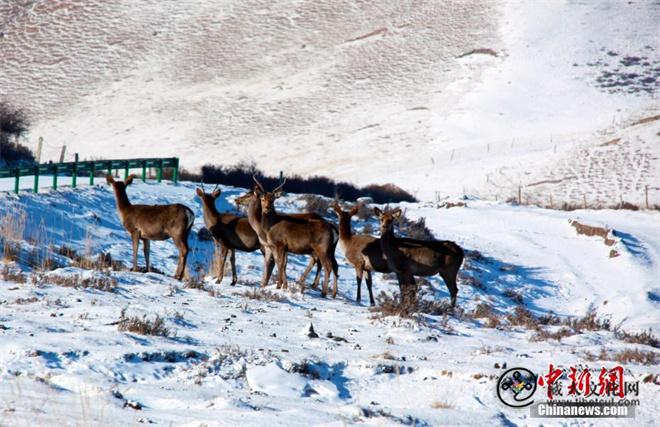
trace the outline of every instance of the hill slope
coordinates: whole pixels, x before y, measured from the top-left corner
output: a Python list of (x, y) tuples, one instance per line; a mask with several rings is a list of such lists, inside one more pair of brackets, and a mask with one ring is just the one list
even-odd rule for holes
[[(100, 187), (32, 195), (1, 194), (0, 215), (4, 224), (15, 224), (12, 243), (22, 248), (17, 261), (6, 266), (0, 277), (0, 392), (4, 422), (14, 425), (43, 424), (125, 425), (137, 422), (221, 425), (293, 425), (352, 423), (437, 425), (464, 423), (467, 410), (472, 424), (534, 423), (525, 412), (505, 409), (493, 392), (503, 364), (545, 371), (549, 362), (566, 366), (581, 363), (610, 366), (621, 351), (637, 349), (658, 356), (657, 348), (625, 342), (611, 331), (583, 329), (560, 340), (537, 337), (538, 331), (511, 324), (507, 317), (519, 305), (539, 317), (554, 312), (562, 319), (591, 311), (628, 331), (657, 327), (660, 265), (660, 237), (657, 233), (658, 212), (602, 211), (561, 212), (468, 200), (467, 207), (447, 209), (428, 204), (403, 204), (408, 218), (424, 217), (437, 238), (455, 240), (468, 251), (459, 286), (458, 311), (443, 315), (447, 292), (440, 278), (431, 278), (419, 291), (438, 311), (406, 319), (384, 316), (356, 303), (354, 273), (338, 251), (340, 269), (339, 298), (321, 299), (317, 290), (309, 289), (302, 297), (294, 285), (289, 292), (269, 287), (266, 293), (255, 291), (261, 273), (262, 255), (237, 253), (240, 282), (234, 289), (207, 276), (200, 289), (187, 287), (161, 274), (85, 270), (63, 255), (51, 255), (54, 270), (42, 272), (44, 248), (65, 246), (86, 257), (106, 252), (114, 260), (129, 261), (131, 244), (115, 213), (112, 191)], [(183, 202), (196, 211), (195, 232), (203, 223), (193, 184), (136, 184), (128, 189), (135, 203)], [(169, 336), (151, 336), (117, 330), (121, 315), (163, 319)], [(653, 425), (658, 408), (658, 386), (641, 382), (636, 424)], [(152, 243), (152, 265), (169, 275), (174, 271), (177, 253), (171, 241)], [(615, 246), (605, 246), (601, 238), (578, 235), (567, 219), (616, 229)], [(195, 235), (189, 238), (193, 249), (189, 265), (204, 274), (210, 262), (213, 246)], [(398, 290), (394, 279), (377, 273), (373, 285), (381, 303)], [(640, 380), (658, 372), (657, 366), (626, 362), (626, 374)], [(487, 327), (489, 320), (470, 313), (481, 303), (489, 304), (500, 323), (497, 328)], [(241, 190), (224, 186), (218, 209), (228, 210)], [(289, 278), (298, 278), (307, 259), (291, 256)], [(278, 203), (279, 209), (300, 211), (302, 202), (292, 195)], [(307, 337), (310, 322), (320, 338)], [(355, 220), (353, 227), (361, 230), (367, 223)], [(541, 330), (556, 331), (560, 326), (540, 326)], [(611, 248), (621, 255), (610, 259)]]

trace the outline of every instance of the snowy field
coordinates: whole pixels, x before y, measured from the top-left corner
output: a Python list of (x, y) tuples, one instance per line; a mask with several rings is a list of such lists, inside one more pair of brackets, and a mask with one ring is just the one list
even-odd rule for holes
[[(38, 266), (45, 247), (68, 247), (90, 257), (103, 252), (128, 263), (131, 243), (115, 212), (113, 193), (106, 185), (38, 194), (0, 194), (0, 216), (6, 225), (10, 218), (25, 218), (25, 226), (15, 241), (22, 247), (18, 261), (7, 264), (0, 280), (0, 425), (188, 425), (459, 425), (549, 425), (545, 420), (529, 418), (529, 411), (508, 409), (499, 402), (494, 391), (503, 366), (524, 366), (537, 372), (545, 371), (549, 362), (562, 365), (611, 365), (616, 352), (635, 349), (658, 355), (658, 348), (625, 342), (607, 330), (585, 330), (560, 340), (535, 338), (536, 331), (503, 320), (520, 303), (535, 315), (584, 316), (590, 309), (628, 333), (651, 328), (657, 334), (660, 266), (659, 212), (604, 211), (555, 211), (468, 199), (467, 206), (448, 209), (428, 203), (402, 205), (410, 219), (424, 217), (437, 238), (457, 241), (469, 253), (459, 280), (458, 310), (453, 314), (419, 314), (413, 319), (385, 316), (369, 309), (364, 288), (362, 304), (356, 304), (354, 272), (337, 249), (340, 274), (338, 299), (324, 299), (311, 288), (302, 296), (293, 285), (288, 292), (268, 287), (270, 298), (251, 299), (261, 275), (262, 255), (237, 253), (239, 284), (233, 288), (206, 276), (201, 290), (170, 279), (176, 264), (176, 250), (171, 242), (152, 242), (152, 266), (166, 274), (88, 270), (76, 267), (69, 258), (53, 255), (54, 270), (45, 272)], [(189, 267), (204, 277), (212, 255), (212, 243), (198, 239), (196, 231), (203, 226), (200, 201), (195, 198), (193, 183), (136, 183), (127, 191), (133, 202), (155, 203), (182, 202), (196, 212)], [(660, 399), (657, 365), (625, 363), (626, 375), (640, 382), (640, 402), (633, 425), (654, 425)], [(162, 317), (169, 336), (151, 336), (117, 330), (122, 311), (128, 316)], [(605, 246), (602, 238), (578, 235), (568, 219), (615, 229), (614, 246)], [(426, 300), (449, 301), (443, 281), (434, 276), (420, 291)], [(502, 322), (497, 328), (487, 327), (487, 320), (467, 315), (481, 303), (488, 303)], [(217, 206), (221, 212), (235, 209), (231, 200), (245, 190), (224, 186)], [(397, 291), (395, 279), (375, 274), (374, 293), (390, 295)], [(106, 289), (66, 287), (66, 277), (108, 284)], [(294, 194), (277, 203), (280, 210), (300, 211), (304, 203)], [(308, 260), (291, 256), (288, 278), (297, 280)], [(361, 230), (368, 223), (354, 220), (353, 229)], [(310, 322), (320, 337), (308, 338)], [(627, 420), (604, 420), (605, 424), (620, 425)], [(23, 269), (25, 282), (14, 275)], [(609, 258), (613, 248), (620, 256)]]
[[(183, 166), (192, 170), (207, 162), (228, 165), (253, 161), (268, 173), (321, 174), (359, 184), (393, 182), (427, 201), (445, 195), (475, 194), (502, 201), (516, 194), (520, 185), (527, 201), (560, 204), (564, 202), (612, 205), (623, 200), (641, 205), (646, 185), (657, 188), (660, 120), (633, 127), (634, 122), (660, 114), (657, 90), (660, 73), (659, 41), (660, 5), (655, 1), (485, 1), (371, 2), (154, 0), (118, 1), (37, 0), (0, 2), (0, 97), (27, 109), (36, 120), (27, 144), (34, 148), (39, 135), (45, 137), (44, 159), (57, 159), (62, 145), (83, 158), (108, 157), (181, 156)], [(660, 190), (652, 189), (650, 203), (660, 204)]]

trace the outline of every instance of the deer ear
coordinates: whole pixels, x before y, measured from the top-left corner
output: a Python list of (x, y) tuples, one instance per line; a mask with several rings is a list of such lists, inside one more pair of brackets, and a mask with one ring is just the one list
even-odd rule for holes
[(359, 205), (355, 205), (349, 212), (349, 216), (352, 216), (356, 214), (359, 210)]
[(378, 217), (379, 217), (384, 213), (377, 207), (375, 207), (374, 210), (375, 215)]
[(197, 193), (198, 197), (203, 198), (204, 194), (203, 190), (200, 188), (196, 188), (196, 195)]
[(335, 201), (334, 203), (333, 201), (332, 207), (338, 214), (341, 213), (341, 208), (337, 201)]
[(125, 181), (125, 185), (127, 186), (132, 184), (134, 177), (134, 175), (131, 175), (127, 177)]
[(258, 196), (260, 196), (264, 193), (263, 192), (259, 186), (255, 184), (252, 190), (252, 192)]
[(283, 190), (277, 190), (277, 191), (272, 193), (274, 197), (275, 198), (279, 198), (284, 194)]
[(213, 199), (217, 199), (220, 195), (221, 194), (221, 190), (219, 189), (217, 189), (213, 191), (211, 195)]
[(391, 212), (391, 213), (394, 219), (399, 219), (401, 217), (402, 213), (401, 209), (399, 208), (398, 208)]
[(111, 174), (107, 174), (106, 176), (106, 180), (108, 184), (113, 184), (115, 181), (112, 175)]

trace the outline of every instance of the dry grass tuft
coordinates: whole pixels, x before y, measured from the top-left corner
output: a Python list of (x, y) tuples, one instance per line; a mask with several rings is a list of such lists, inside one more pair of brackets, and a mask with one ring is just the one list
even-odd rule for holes
[(613, 331), (616, 338), (628, 343), (648, 345), (655, 348), (660, 348), (660, 343), (657, 337), (654, 336), (651, 329), (645, 331), (629, 333), (617, 328)]
[(166, 337), (170, 336), (170, 330), (165, 325), (164, 319), (158, 315), (152, 320), (146, 318), (146, 314), (141, 317), (136, 316), (130, 317), (126, 317), (125, 310), (122, 310), (120, 318), (118, 322), (118, 330), (123, 332), (126, 331), (147, 335), (160, 336)]
[(437, 401), (432, 402), (430, 406), (434, 409), (449, 409), (453, 407), (453, 405), (445, 401), (441, 401), (437, 400)]
[(273, 292), (266, 289), (257, 288), (253, 288), (238, 294), (247, 298), (260, 301), (283, 302), (287, 300), (286, 297), (278, 293)]
[(634, 363), (644, 365), (650, 365), (654, 366), (658, 364), (658, 354), (653, 351), (642, 350), (636, 349), (627, 349), (615, 353), (611, 355), (612, 359), (623, 364)]
[(45, 283), (63, 287), (70, 287), (78, 289), (94, 289), (106, 292), (114, 292), (118, 285), (117, 280), (110, 276), (97, 276), (84, 278), (80, 275), (70, 275), (64, 276), (53, 274), (51, 274), (44, 277), (42, 280)]
[(577, 233), (581, 235), (592, 236), (597, 236), (603, 238), (605, 245), (612, 246), (617, 242), (608, 236), (611, 236), (612, 230), (602, 227), (593, 226), (581, 223), (575, 220), (569, 220), (570, 225), (576, 229)]

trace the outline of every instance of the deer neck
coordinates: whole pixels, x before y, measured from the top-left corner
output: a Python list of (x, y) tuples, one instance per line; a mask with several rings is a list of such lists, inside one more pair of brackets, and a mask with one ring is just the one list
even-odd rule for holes
[(118, 211), (123, 212), (129, 210), (132, 206), (127, 196), (125, 189), (121, 190), (114, 188), (115, 197)]
[(353, 234), (351, 229), (351, 225), (350, 218), (349, 219), (345, 219), (341, 216), (339, 223), (339, 236), (340, 240), (345, 241), (349, 241), (351, 238)]
[(384, 252), (390, 251), (394, 249), (396, 245), (396, 238), (394, 235), (394, 231), (392, 226), (382, 233), (380, 238), (381, 246)]
[(262, 214), (260, 201), (258, 199), (254, 199), (249, 202), (247, 209), (247, 215), (248, 221), (250, 225), (256, 233), (261, 243), (263, 243), (265, 240), (264, 232), (261, 224), (262, 220)]
[(262, 214), (261, 222), (261, 226), (264, 231), (268, 232), (272, 226), (276, 223), (277, 219), (277, 215), (274, 209), (272, 209), (266, 214)]
[(215, 225), (218, 221), (220, 215), (214, 203), (208, 203), (204, 200), (202, 200), (204, 220), (208, 227), (209, 226)]

